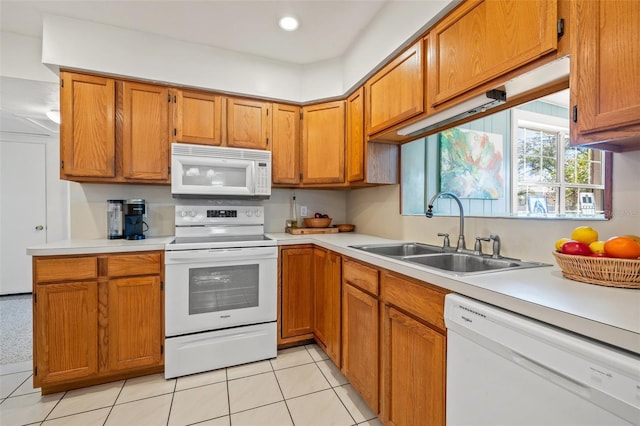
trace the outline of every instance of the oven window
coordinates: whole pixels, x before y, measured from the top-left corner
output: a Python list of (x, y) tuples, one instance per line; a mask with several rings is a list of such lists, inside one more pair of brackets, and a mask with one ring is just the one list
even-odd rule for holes
[(243, 188), (247, 186), (247, 172), (246, 167), (207, 166), (191, 164), (184, 164), (183, 169), (182, 184), (189, 186), (220, 187), (239, 187)]
[(259, 264), (252, 265), (228, 266), (197, 268), (190, 268), (189, 273), (189, 315), (249, 308), (258, 306), (259, 300)]

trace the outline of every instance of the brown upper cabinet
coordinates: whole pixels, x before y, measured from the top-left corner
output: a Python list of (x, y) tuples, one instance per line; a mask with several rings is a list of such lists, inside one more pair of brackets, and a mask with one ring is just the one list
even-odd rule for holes
[(364, 84), (366, 104), (365, 110), (366, 118), (366, 130), (368, 135), (373, 135), (418, 114), (424, 111), (423, 55), (422, 40), (420, 40), (385, 66)]
[(518, 0), (467, 0), (432, 28), (429, 33), (429, 58), (428, 62), (429, 86), (429, 107), (436, 107), (484, 84), (489, 82), (556, 50), (558, 41), (557, 26), (558, 7), (557, 0), (524, 1)]
[(61, 158), (60, 171), (60, 179), (81, 180), (85, 177), (92, 178), (106, 178), (115, 177), (116, 173), (115, 146), (115, 112), (116, 98), (115, 83), (113, 79), (60, 71), (60, 106), (61, 114), (60, 137)]
[(172, 98), (174, 104), (173, 113), (173, 134), (175, 141), (180, 142), (221, 146), (223, 140), (222, 129), (222, 106), (223, 98), (218, 95), (198, 92), (179, 90), (171, 90)]
[(272, 159), (272, 184), (298, 184), (300, 181), (300, 107), (291, 105), (279, 104), (273, 104), (273, 132), (271, 145)]
[(168, 87), (129, 82), (118, 82), (118, 86), (122, 91), (122, 109), (118, 117), (121, 121), (121, 125), (117, 127), (122, 139), (122, 159), (123, 165), (122, 174), (125, 179), (146, 180), (157, 182), (168, 182), (169, 176), (169, 141), (168, 122), (169, 116)]
[(345, 101), (335, 101), (303, 107), (302, 110), (303, 115), (302, 126), (302, 184), (339, 184), (345, 182)]
[(227, 146), (231, 147), (257, 149), (267, 149), (271, 131), (271, 118), (269, 112), (272, 104), (263, 102), (250, 100), (231, 98), (227, 98)]
[(572, 2), (573, 34), (571, 54), (571, 73), (570, 82), (573, 111), (572, 118), (571, 139), (573, 144), (595, 144), (591, 146), (617, 151), (640, 149), (640, 80), (637, 73), (640, 67), (640, 1), (603, 1), (577, 0)]
[(399, 147), (395, 144), (371, 142), (365, 141), (364, 126), (364, 89), (362, 87), (347, 98), (346, 109), (346, 142), (347, 150), (346, 169), (347, 180), (350, 185), (389, 184), (394, 184), (398, 182), (398, 171)]

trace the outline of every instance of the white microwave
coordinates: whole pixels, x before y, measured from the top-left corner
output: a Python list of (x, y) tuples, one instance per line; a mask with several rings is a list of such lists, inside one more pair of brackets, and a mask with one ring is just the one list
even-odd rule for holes
[(173, 143), (171, 154), (171, 192), (174, 197), (203, 197), (236, 198), (240, 197), (267, 198), (271, 195), (271, 152), (263, 150), (244, 149), (177, 143)]

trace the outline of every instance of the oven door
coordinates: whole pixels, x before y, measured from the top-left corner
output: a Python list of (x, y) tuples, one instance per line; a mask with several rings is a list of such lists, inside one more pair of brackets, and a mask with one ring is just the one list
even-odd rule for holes
[(171, 185), (172, 195), (179, 195), (251, 196), (255, 195), (255, 162), (252, 160), (172, 155), (172, 180)]
[(253, 247), (224, 249), (167, 251), (165, 257), (165, 331), (167, 337), (244, 325), (275, 321), (277, 313), (277, 247)]

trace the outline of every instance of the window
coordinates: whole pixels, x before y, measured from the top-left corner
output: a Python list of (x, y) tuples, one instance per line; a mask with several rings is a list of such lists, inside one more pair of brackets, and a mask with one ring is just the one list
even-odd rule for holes
[[(424, 214), (428, 200), (437, 192), (448, 190), (460, 195), (467, 216), (559, 218), (609, 218), (611, 189), (605, 186), (605, 162), (612, 155), (601, 151), (580, 147), (571, 147), (569, 140), (569, 112), (566, 106), (559, 105), (557, 98), (568, 100), (568, 90), (550, 98), (543, 98), (461, 125), (402, 146), (402, 214)], [(457, 205), (446, 198), (439, 198), (435, 207), (436, 213), (458, 215)]]
[[(520, 215), (591, 216), (604, 213), (604, 176), (603, 155), (601, 151), (580, 147), (571, 147), (569, 140), (568, 120), (515, 108), (512, 112), (512, 137), (515, 142), (512, 160), (514, 181), (512, 195), (512, 214)], [(592, 201), (586, 203), (587, 197)]]

